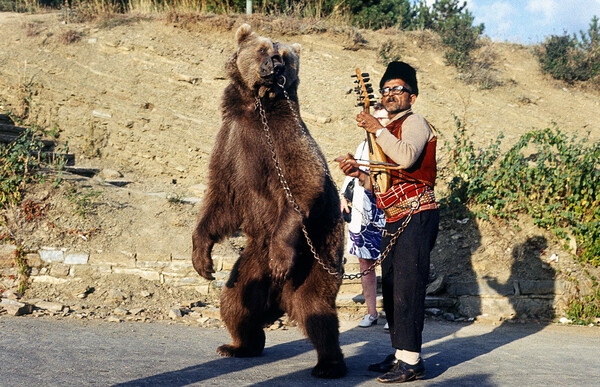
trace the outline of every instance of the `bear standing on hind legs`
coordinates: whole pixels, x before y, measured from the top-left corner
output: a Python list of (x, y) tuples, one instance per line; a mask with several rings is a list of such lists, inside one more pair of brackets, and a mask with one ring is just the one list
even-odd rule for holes
[[(214, 271), (211, 251), (214, 244), (240, 228), (248, 238), (247, 245), (235, 265), (221, 295), (221, 316), (232, 337), (232, 344), (220, 346), (217, 351), (224, 356), (246, 357), (261, 355), (265, 344), (264, 328), (286, 313), (299, 324), (316, 349), (319, 361), (312, 371), (313, 376), (327, 378), (342, 377), (347, 371), (339, 343), (339, 324), (334, 302), (342, 280), (335, 273), (340, 272), (343, 252), (343, 224), (337, 190), (330, 176), (325, 158), (300, 117), (297, 94), (300, 46), (296, 44), (288, 46), (258, 35), (245, 23), (236, 32), (237, 49), (225, 65), (230, 83), (225, 89), (221, 104), (222, 122), (210, 160), (208, 189), (193, 237), (193, 266), (202, 277), (212, 280)], [(318, 262), (305, 237), (305, 230), (321, 263)]]

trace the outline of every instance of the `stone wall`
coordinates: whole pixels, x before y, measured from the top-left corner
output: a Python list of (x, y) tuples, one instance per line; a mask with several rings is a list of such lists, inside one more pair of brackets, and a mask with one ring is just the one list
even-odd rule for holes
[[(25, 255), (31, 270), (29, 281), (58, 284), (81, 278), (91, 278), (116, 274), (133, 276), (175, 287), (191, 287), (203, 295), (217, 296), (228, 277), (237, 257), (213, 255), (216, 280), (210, 282), (199, 276), (194, 270), (189, 256), (122, 252), (115, 253), (101, 252), (90, 253), (70, 250), (63, 248), (45, 247)], [(519, 317), (551, 317), (562, 314), (575, 290), (571, 282), (522, 279), (503, 284), (491, 284), (484, 279), (469, 282), (452, 282), (448, 280), (427, 298), (427, 306), (457, 311), (461, 316), (472, 317), (506, 318)], [(17, 288), (17, 270), (11, 263), (15, 255), (16, 247), (11, 245), (0, 245), (0, 287), (9, 288)], [(361, 312), (365, 307), (360, 280), (345, 280), (338, 296), (338, 307), (351, 308)], [(347, 256), (345, 266), (346, 273), (355, 273), (359, 271), (357, 257)], [(379, 268), (376, 273), (380, 276)]]

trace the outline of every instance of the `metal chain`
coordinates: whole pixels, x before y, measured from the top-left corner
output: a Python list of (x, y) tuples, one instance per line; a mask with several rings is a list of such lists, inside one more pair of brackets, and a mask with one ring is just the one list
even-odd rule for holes
[[(255, 97), (255, 103), (256, 107), (259, 112), (262, 121), (266, 139), (271, 153), (272, 159), (278, 175), (280, 183), (283, 188), (287, 199), (297, 213), (304, 219), (304, 215), (301, 211), (299, 206), (296, 201), (286, 180), (276, 154), (265, 113), (259, 98)], [(341, 261), (338, 269), (331, 268), (320, 258), (309, 236), (304, 222), (302, 222), (302, 231), (309, 247), (317, 262), (331, 275), (341, 278), (342, 266)]]
[[(400, 228), (393, 234), (383, 253), (380, 258), (368, 268), (356, 274), (342, 274), (343, 265), (340, 262), (339, 269), (334, 269), (327, 265), (319, 256), (309, 236), (304, 222), (302, 222), (302, 231), (313, 256), (320, 266), (330, 274), (342, 279), (358, 279), (369, 274), (386, 259), (391, 250), (394, 246), (398, 238), (410, 221), (416, 208), (412, 207)], [(276, 154), (267, 119), (261, 102), (259, 98), (255, 96), (255, 106), (259, 113), (263, 125), (263, 129), (279, 179), (288, 201), (296, 212), (304, 219), (304, 215), (296, 201), (286, 180)], [(283, 89), (284, 95), (286, 99), (298, 126), (305, 135), (309, 135), (301, 124), (299, 116), (295, 110), (287, 92), (284, 88), (285, 82), (285, 78), (283, 78), (283, 83), (278, 85)], [(326, 165), (322, 165), (325, 174), (330, 178), (335, 187), (335, 183)], [(313, 147), (309, 140), (309, 147), (320, 160), (320, 153)], [(416, 199), (419, 201), (424, 192)], [(382, 234), (386, 234), (387, 230), (382, 230)]]
[[(354, 274), (346, 274), (342, 277), (345, 279), (358, 279), (369, 274), (371, 272), (385, 260), (391, 251), (400, 235), (404, 230), (407, 226), (411, 219), (415, 211), (419, 207), (411, 207), (409, 214), (405, 218), (402, 224), (396, 232), (392, 234), (384, 252), (380, 254), (380, 258), (375, 261), (371, 266), (361, 272)], [(385, 228), (382, 233), (382, 236), (390, 235)], [(423, 191), (416, 200), (419, 202), (425, 191)]]

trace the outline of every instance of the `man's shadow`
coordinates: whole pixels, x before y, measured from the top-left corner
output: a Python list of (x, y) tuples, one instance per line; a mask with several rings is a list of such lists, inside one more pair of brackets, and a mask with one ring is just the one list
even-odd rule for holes
[[(514, 311), (514, 317), (504, 320), (495, 328), (491, 332), (476, 336), (456, 337), (464, 324), (458, 324), (456, 332), (451, 332), (445, 338), (441, 336), (426, 337), (427, 342), (436, 342), (432, 345), (424, 345), (425, 360), (428, 365), (427, 372), (428, 378), (434, 378), (441, 375), (451, 368), (479, 357), (503, 346), (538, 332), (551, 322), (554, 312), (554, 270), (544, 264), (541, 258), (547, 246), (547, 239), (542, 236), (534, 236), (515, 246), (512, 251), (512, 262), (510, 276), (506, 281), (500, 281), (496, 278), (485, 278), (485, 286), (495, 290), (500, 294), (504, 294)], [(489, 375), (473, 373), (459, 380), (453, 379), (450, 384), (473, 383), (484, 385), (488, 383)], [(546, 267), (541, 278), (531, 278), (530, 273), (540, 273), (539, 266)], [(528, 322), (526, 326), (514, 326), (523, 322)], [(508, 289), (512, 289), (511, 294), (506, 294)], [(477, 304), (481, 306), (482, 298)], [(426, 355), (433, 352), (431, 356)]]

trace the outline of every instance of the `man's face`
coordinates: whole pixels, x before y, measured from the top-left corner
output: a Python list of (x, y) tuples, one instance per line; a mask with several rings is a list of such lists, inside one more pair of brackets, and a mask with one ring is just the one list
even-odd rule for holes
[[(410, 108), (416, 99), (416, 96), (405, 91), (400, 94), (395, 94), (391, 92), (386, 96), (382, 96), (381, 102), (390, 115), (394, 115), (399, 113)], [(387, 87), (392, 88), (396, 86), (403, 86), (409, 88), (409, 87), (403, 80), (399, 79), (390, 79), (384, 83), (383, 88)]]

